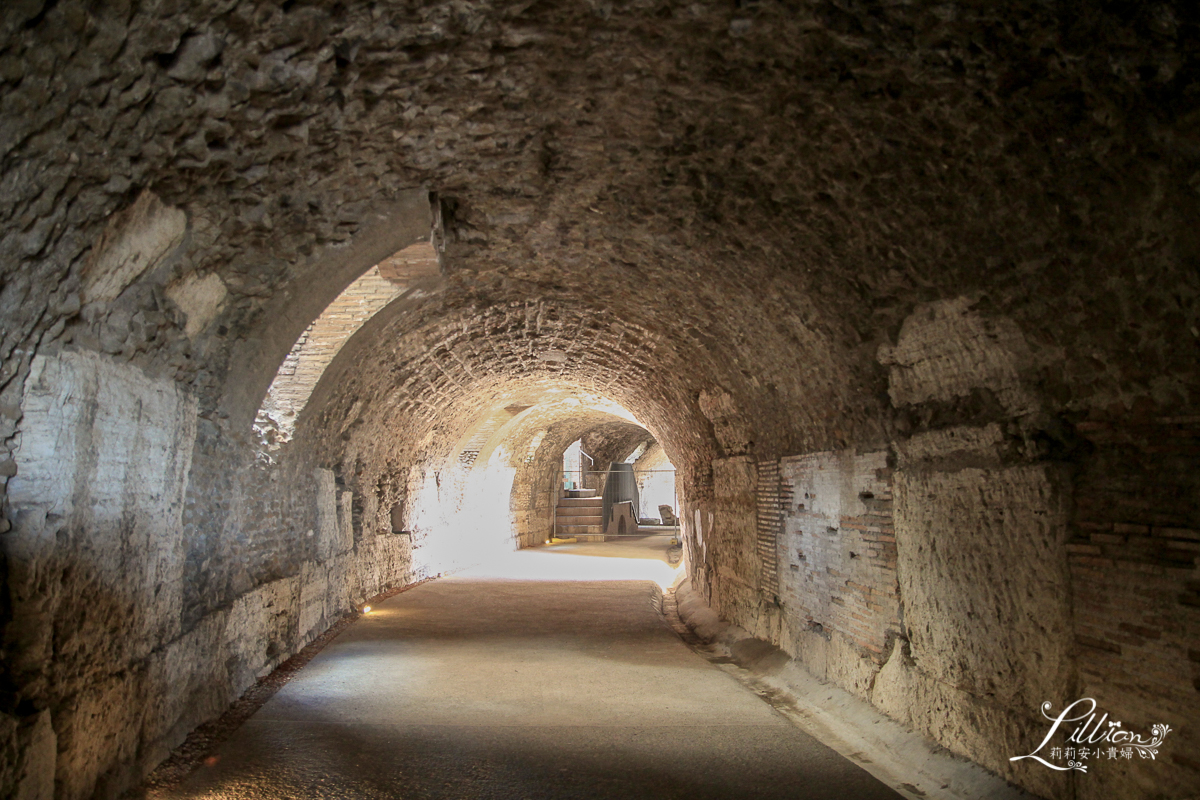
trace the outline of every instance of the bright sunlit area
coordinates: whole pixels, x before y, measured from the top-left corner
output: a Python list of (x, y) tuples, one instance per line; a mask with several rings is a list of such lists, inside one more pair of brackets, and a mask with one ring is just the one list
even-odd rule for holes
[(656, 436), (627, 410), (612, 401), (590, 393), (540, 387), (534, 392), (503, 397), (464, 432), (437, 468), (426, 467), (409, 479), (409, 508), (403, 528), (414, 531), (414, 556), (430, 574), (449, 574), (502, 579), (591, 581), (600, 580), (650, 580), (666, 588), (675, 580), (683, 560), (674, 467)]
[[(613, 541), (559, 544), (549, 547), (522, 550), (497, 556), (486, 563), (477, 564), (456, 574), (477, 579), (482, 578), (520, 580), (574, 581), (619, 581), (626, 580), (653, 581), (664, 589), (670, 587), (683, 572), (682, 564), (679, 560), (677, 539), (669, 534), (654, 534), (643, 537)], [(670, 565), (673, 558), (676, 566)]]

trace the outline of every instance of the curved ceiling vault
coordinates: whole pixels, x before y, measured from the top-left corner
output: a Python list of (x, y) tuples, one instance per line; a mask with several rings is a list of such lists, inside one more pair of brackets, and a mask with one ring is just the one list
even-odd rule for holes
[[(1096, 658), (1161, 665), (1139, 719), (1171, 722), (1196, 751), (1195, 730), (1171, 714), (1197, 714), (1191, 622), (1109, 643), (1110, 629), (1143, 631), (1146, 597), (1164, 621), (1195, 610), (1195, 555), (1200, 316), (1199, 12), (1194, 2), (1102, 3), (1008, 0), (944, 3), (603, 1), (25, 0), (0, 3), (0, 520), (6, 577), (0, 709), (46, 758), (58, 795), (76, 800), (140, 774), (141, 764), (372, 594), (424, 578), (422, 532), (405, 526), (496, 463), (507, 471), (480, 485), (520, 529), (522, 508), (549, 524), (555, 456), (586, 431), (645, 427), (677, 468), (690, 576), (716, 611), (817, 660), (829, 678), (1026, 788), (1049, 795), (1010, 762), (1013, 722), (1103, 674), (1123, 702), (1128, 676)], [(362, 276), (415, 244), (437, 250), (438, 266), (381, 295), (284, 410), (310, 391), (288, 443), (264, 458), (252, 426), (289, 353)], [(1151, 784), (1149, 768), (1182, 777), (1162, 791), (1179, 797), (1196, 768), (1164, 759), (1134, 765), (1095, 791), (1122, 797)], [(829, 597), (879, 580), (869, 599), (831, 611)], [(179, 706), (144, 712), (128, 698), (179, 696)], [(887, 686), (919, 686), (920, 708), (887, 696)], [(839, 574), (840, 587), (803, 579)]]

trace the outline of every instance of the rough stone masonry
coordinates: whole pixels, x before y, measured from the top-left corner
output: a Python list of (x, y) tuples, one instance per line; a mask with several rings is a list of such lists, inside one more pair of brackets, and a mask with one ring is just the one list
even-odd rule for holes
[[(634, 0), (385, 2), (281, 0), (13, 0), (0, 7), (0, 602), (0, 788), (17, 797), (117, 797), (186, 736), (362, 599), (431, 574), (435, 549), (453, 543), (443, 523), (490, 464), (508, 477), (503, 542), (536, 543), (552, 514), (557, 458), (574, 439), (633, 418), (676, 465), (688, 573), (713, 609), (889, 715), (1045, 798), (1186, 797), (1200, 795), (1200, 368), (1200, 11), (1191, 3)], [(441, 266), (367, 319), (322, 372), (285, 445), (266, 453), (253, 424), (277, 372), (306, 330), (358, 278), (409, 246), (433, 245)], [(1039, 706), (1089, 696), (1128, 726), (1174, 728), (1157, 759), (1101, 762), (1082, 775), (1011, 761), (1045, 733)], [(490, 456), (463, 468), (458, 454), (483, 430)]]

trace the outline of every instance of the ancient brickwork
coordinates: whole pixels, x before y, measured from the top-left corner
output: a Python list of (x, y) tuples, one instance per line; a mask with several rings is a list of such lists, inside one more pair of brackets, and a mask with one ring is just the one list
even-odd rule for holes
[(348, 340), (364, 323), (405, 290), (407, 283), (437, 271), (437, 261), (430, 245), (422, 244), (409, 247), (367, 271), (343, 291), (308, 327), (296, 342), (280, 367), (256, 418), (255, 426), (270, 450), (291, 439), (296, 419), (329, 364)]
[(763, 590), (773, 595), (778, 595), (780, 589), (778, 547), (789, 498), (784, 498), (782, 491), (779, 464), (775, 462), (758, 462), (758, 482), (756, 494), (757, 508), (757, 551), (762, 563), (760, 585)]
[(780, 466), (782, 481), (789, 500), (778, 553), (781, 560), (785, 615), (798, 642), (808, 634), (842, 637), (872, 659), (881, 660), (891, 640), (899, 631), (895, 536), (892, 521), (891, 473), (886, 464), (886, 453), (879, 452), (865, 456), (843, 453), (824, 453), (784, 459)]
[(777, 635), (778, 618), (768, 619), (760, 611), (771, 604), (771, 598), (765, 595), (759, 584), (762, 564), (757, 545), (757, 461), (745, 455), (716, 460), (713, 464), (713, 496), (710, 502), (698, 502), (685, 492), (684, 511), (693, 515), (689, 522), (690, 533), (700, 539), (708, 580), (709, 601), (723, 617), (739, 624), (763, 638), (771, 639)]
[[(1161, 792), (1185, 796), (1191, 784), (1185, 776), (1200, 769), (1200, 728), (1200, 645), (1194, 635), (1200, 620), (1200, 417), (1154, 417), (1131, 420), (1099, 414), (1076, 427), (1096, 451), (1079, 475), (1071, 539), (1069, 545), (1076, 647), (1081, 695), (1096, 697), (1103, 709), (1132, 729), (1145, 733), (1154, 722), (1172, 726), (1163, 755), (1164, 764), (1133, 761), (1115, 765), (1116, 779), (1109, 786), (1131, 795)], [(1081, 782), (1079, 797), (1098, 800), (1104, 795)]]

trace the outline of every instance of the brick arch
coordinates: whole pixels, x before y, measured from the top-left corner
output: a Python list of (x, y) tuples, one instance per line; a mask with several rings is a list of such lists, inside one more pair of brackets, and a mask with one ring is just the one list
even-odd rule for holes
[(440, 266), (436, 250), (431, 242), (423, 241), (408, 246), (373, 266), (343, 290), (300, 335), (278, 370), (256, 415), (255, 428), (266, 451), (275, 450), (291, 438), (297, 416), (303, 409), (325, 370), (343, 346), (362, 326), (365, 322), (391, 302), (421, 284), (440, 275)]
[[(468, 426), (454, 447), (427, 457), (421, 471), (436, 470), (440, 508), (417, 511), (415, 525), (433, 531), (438, 528), (469, 532), (472, 519), (501, 527), (491, 544), (508, 538), (516, 548), (534, 545), (547, 537), (552, 521), (560, 479), (562, 451), (573, 441), (592, 431), (616, 428), (632, 430), (653, 438), (628, 410), (600, 395), (551, 385), (538, 394), (530, 394), (483, 411), (473, 425)], [(477, 494), (486, 492), (490, 506), (480, 515)], [(459, 517), (464, 509), (471, 515), (466, 524), (448, 518)]]
[(529, 547), (549, 538), (561, 483), (562, 453), (572, 442), (596, 431), (618, 431), (626, 436), (632, 433), (652, 440), (654, 435), (629, 412), (616, 404), (597, 397), (569, 396), (538, 404), (526, 409), (496, 430), (480, 453), (476, 468), (491, 461), (488, 457), (503, 447), (513, 474), (512, 488), (509, 500), (509, 511), (513, 526), (513, 536), (520, 547)]
[[(382, 433), (404, 419), (401, 435), (415, 446), (434, 430), (438, 432), (429, 457), (442, 458), (458, 452), (476, 452), (485, 445), (487, 429), (505, 421), (502, 417), (488, 421), (489, 415), (511, 416), (513, 408), (531, 404), (551, 391), (591, 393), (624, 407), (649, 428), (677, 432), (682, 443), (704, 446), (706, 424), (682, 381), (657, 379), (654, 360), (678, 360), (677, 352), (661, 331), (630, 321), (596, 315), (575, 304), (538, 300), (506, 303), (479, 309), (449, 307), (449, 298), (440, 296), (393, 303), (367, 322), (333, 361), (310, 400), (296, 435), (333, 454), (347, 450), (339, 433), (345, 430), (376, 430), (378, 435), (362, 437), (361, 447), (378, 452), (391, 448), (395, 440)], [(544, 355), (562, 353), (565, 360), (549, 360)]]
[(434, 216), (426, 189), (412, 189), (401, 192), (391, 200), (376, 204), (372, 212), (364, 215), (357, 234), (347, 244), (332, 244), (315, 251), (294, 268), (298, 275), (285, 292), (275, 293), (260, 306), (252, 318), (237, 325), (238, 339), (229, 350), (228, 367), (218, 404), (223, 413), (230, 417), (236, 430), (249, 428), (281, 367), (308, 327), (356, 281), (373, 268), (412, 245), (430, 241), (434, 225)]

